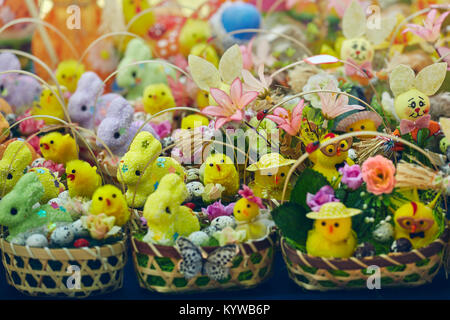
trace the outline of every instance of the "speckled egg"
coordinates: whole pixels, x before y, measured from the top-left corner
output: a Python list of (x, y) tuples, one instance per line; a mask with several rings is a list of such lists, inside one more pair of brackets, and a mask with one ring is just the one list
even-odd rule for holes
[(216, 218), (211, 222), (211, 226), (213, 226), (217, 228), (218, 230), (222, 230), (227, 227), (229, 227), (233, 228), (236, 226), (236, 222), (234, 218), (230, 216), (221, 216)]
[(188, 199), (186, 199), (186, 201), (190, 201), (194, 199), (198, 199), (201, 198), (204, 191), (204, 187), (202, 183), (198, 181), (194, 181), (186, 184), (187, 189), (189, 194)]
[(32, 247), (48, 247), (48, 241), (46, 237), (44, 235), (40, 234), (33, 234), (26, 239), (26, 245)]
[(374, 239), (377, 241), (382, 242), (386, 242), (393, 238), (394, 234), (394, 230), (393, 226), (389, 223), (383, 222), (385, 223), (380, 223), (375, 229), (372, 234)]
[(51, 236), (50, 240), (52, 245), (60, 246), (62, 247), (70, 245), (73, 242), (75, 235), (70, 225), (67, 225), (56, 228), (51, 235)]
[(75, 237), (86, 237), (89, 235), (89, 231), (83, 227), (83, 225), (81, 219), (78, 219), (71, 224), (72, 231), (74, 232)]
[(207, 227), (202, 230), (204, 232), (209, 236), (211, 237), (215, 232), (219, 231), (217, 227), (211, 225)]
[(196, 245), (201, 246), (207, 246), (210, 238), (206, 232), (200, 231), (196, 231), (189, 235), (188, 239), (194, 243)]
[(187, 182), (198, 181), (200, 179), (200, 175), (199, 170), (198, 168), (191, 168), (186, 171), (186, 180)]
[(43, 158), (38, 158), (36, 159), (32, 162), (31, 167), (39, 167), (43, 166), (43, 165), (45, 161), (45, 159)]

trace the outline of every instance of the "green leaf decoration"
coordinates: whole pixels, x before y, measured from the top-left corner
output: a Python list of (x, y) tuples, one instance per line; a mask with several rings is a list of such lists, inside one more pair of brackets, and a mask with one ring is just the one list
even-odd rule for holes
[(320, 173), (311, 169), (312, 168), (306, 168), (301, 174), (298, 178), (295, 186), (291, 193), (290, 201), (298, 204), (304, 208), (307, 212), (311, 211), (306, 202), (306, 195), (308, 192), (314, 194), (322, 187), (329, 184), (326, 178)]
[(278, 207), (272, 211), (272, 215), (273, 219), (280, 230), (285, 237), (290, 239), (294, 241), (300, 245), (305, 245), (308, 231), (312, 228), (313, 222), (312, 220), (306, 217), (306, 210), (301, 206), (295, 203), (289, 202)]
[(417, 144), (421, 147), (427, 146), (426, 145), (427, 141), (430, 134), (430, 130), (427, 128), (422, 128), (418, 130), (417, 137)]

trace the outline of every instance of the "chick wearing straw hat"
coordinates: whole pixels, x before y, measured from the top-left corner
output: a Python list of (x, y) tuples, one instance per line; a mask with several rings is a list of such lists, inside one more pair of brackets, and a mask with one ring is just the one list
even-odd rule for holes
[[(376, 112), (370, 111), (360, 111), (362, 112), (357, 112), (350, 115), (346, 117), (338, 123), (337, 128), (336, 126), (336, 131), (343, 132), (368, 131), (377, 131), (377, 129), (382, 123), (382, 118)], [(363, 139), (372, 138), (372, 136), (361, 136), (358, 138)]]
[(340, 202), (329, 202), (322, 205), (318, 212), (311, 212), (306, 215), (309, 218), (315, 220), (313, 229), (309, 231), (306, 244), (306, 250), (309, 255), (328, 258), (348, 258), (352, 256), (357, 245), (356, 233), (352, 229), (352, 222), (351, 217), (361, 213), (362, 211), (358, 209), (348, 208)]
[[(286, 159), (281, 155), (277, 153), (270, 153), (262, 156), (259, 161), (247, 167), (247, 171), (255, 172), (255, 180), (250, 183), (249, 186), (253, 191), (256, 196), (267, 199), (272, 198), (272, 199), (281, 200), (283, 189), (290, 167), (296, 160)], [(289, 185), (286, 192), (285, 198), (289, 198), (290, 190)]]

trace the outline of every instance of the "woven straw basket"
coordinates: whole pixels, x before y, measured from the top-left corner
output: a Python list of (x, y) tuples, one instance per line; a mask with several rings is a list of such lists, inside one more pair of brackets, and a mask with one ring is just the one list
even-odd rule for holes
[[(322, 291), (352, 289), (367, 289), (367, 280), (378, 270), (373, 267), (379, 267), (381, 287), (416, 287), (431, 282), (446, 259), (450, 231), (447, 226), (440, 237), (425, 247), (402, 253), (392, 253), (362, 258), (351, 257), (347, 259), (316, 257), (301, 252), (293, 247), (282, 236), (280, 242), (283, 258), (287, 266), (289, 276), (296, 284), (308, 290), (317, 290)], [(354, 132), (339, 136), (340, 139), (371, 133), (372, 135), (381, 134), (374, 132)], [(294, 169), (302, 163), (310, 154), (304, 154), (293, 167)], [(319, 148), (334, 142), (335, 138), (322, 143)], [(403, 143), (408, 142), (400, 138), (394, 137), (394, 139)], [(427, 156), (425, 151), (419, 148), (415, 149), (421, 152)]]
[(123, 269), (126, 263), (126, 238), (114, 244), (88, 248), (72, 249), (64, 248), (60, 249), (38, 248), (13, 244), (0, 238), (0, 246), (2, 250), (2, 260), (6, 273), (6, 277), (9, 284), (21, 292), (33, 296), (54, 296), (84, 298), (90, 296), (111, 292), (121, 288), (123, 284)]
[[(239, 245), (239, 252), (232, 262), (228, 278), (222, 281), (216, 281), (206, 276), (200, 275), (188, 280), (180, 272), (178, 268), (181, 257), (177, 249), (172, 246), (155, 245), (140, 241), (132, 237), (133, 260), (140, 286), (149, 290), (165, 293), (176, 293), (193, 292), (226, 289), (242, 289), (255, 287), (271, 275), (276, 243), (276, 232), (272, 232), (268, 237), (262, 240), (243, 243)], [(207, 254), (213, 251), (218, 247), (201, 247)]]
[(367, 279), (373, 275), (375, 271), (366, 269), (370, 266), (379, 267), (381, 277), (380, 282), (382, 288), (389, 287), (410, 287), (422, 285), (431, 282), (443, 263), (443, 259), (449, 236), (449, 232), (447, 228), (442, 236), (426, 247), (403, 253), (391, 253), (387, 255), (381, 255), (359, 259), (354, 257), (347, 259), (330, 259), (308, 255), (293, 248), (282, 238), (281, 245), (283, 257), (288, 269), (289, 277), (297, 284), (305, 289), (322, 291), (348, 289), (358, 289), (367, 288)]

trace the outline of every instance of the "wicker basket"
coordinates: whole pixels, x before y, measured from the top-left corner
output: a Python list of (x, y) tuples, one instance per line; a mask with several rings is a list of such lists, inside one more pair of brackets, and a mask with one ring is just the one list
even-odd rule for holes
[(297, 284), (305, 289), (323, 291), (349, 289), (367, 289), (367, 279), (373, 275), (373, 271), (366, 270), (370, 265), (379, 267), (381, 277), (380, 282), (382, 288), (389, 287), (412, 287), (431, 282), (443, 263), (446, 248), (449, 237), (449, 230), (445, 229), (444, 233), (436, 240), (426, 247), (403, 253), (392, 253), (359, 259), (354, 257), (347, 259), (330, 259), (311, 256), (293, 248), (282, 237), (281, 242), (282, 254), (288, 269), (289, 277)]
[[(241, 289), (254, 287), (271, 276), (274, 256), (274, 252), (276, 245), (276, 232), (272, 232), (268, 237), (260, 241), (256, 241), (239, 244), (239, 251), (237, 255), (233, 260), (228, 279), (221, 281), (216, 281), (206, 276), (199, 275), (187, 281), (179, 271), (178, 267), (181, 257), (176, 247), (150, 244), (138, 240), (132, 236), (133, 256), (133, 261), (138, 278), (140, 286), (149, 290), (165, 293), (178, 293), (193, 292), (226, 289)], [(202, 247), (208, 254), (218, 247)]]
[[(56, 296), (81, 298), (111, 292), (121, 288), (123, 284), (123, 270), (127, 260), (126, 245), (126, 238), (114, 244), (88, 248), (72, 249), (64, 248), (60, 249), (38, 248), (13, 244), (0, 238), (0, 246), (2, 250), (2, 260), (6, 273), (7, 282), (22, 293), (33, 296)], [(79, 267), (79, 279), (77, 272)]]

